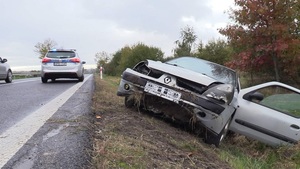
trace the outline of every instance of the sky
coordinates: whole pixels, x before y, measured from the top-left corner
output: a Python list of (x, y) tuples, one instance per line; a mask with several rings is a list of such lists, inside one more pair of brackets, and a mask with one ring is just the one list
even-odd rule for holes
[(176, 47), (175, 41), (180, 39), (180, 31), (187, 26), (192, 27), (197, 35), (199, 42), (200, 40), (205, 44), (210, 40), (214, 40), (219, 38), (226, 39), (217, 30), (224, 27), (229, 23), (229, 17), (226, 11), (234, 5), (234, 0), (188, 0), (186, 1), (178, 0), (112, 0), (108, 1), (100, 0), (4, 0), (0, 0), (0, 57), (6, 58), (13, 71), (26, 70), (39, 70), (41, 62), (38, 53), (34, 52), (37, 43), (50, 39), (56, 42), (58, 48), (75, 48), (82, 60), (87, 62), (86, 67), (95, 67), (95, 53), (104, 51), (109, 54), (113, 54), (125, 46), (130, 46), (139, 43), (159, 48), (163, 51), (165, 56), (173, 56), (172, 50)]

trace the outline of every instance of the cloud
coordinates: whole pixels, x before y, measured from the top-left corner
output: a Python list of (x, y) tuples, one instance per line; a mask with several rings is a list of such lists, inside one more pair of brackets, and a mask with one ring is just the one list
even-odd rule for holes
[(233, 0), (191, 0), (187, 1), (157, 0), (148, 1), (144, 0), (116, 0), (112, 1), (96, 0), (42, 0), (28, 0), (24, 1), (12, 0), (1, 0), (0, 13), (0, 21), (3, 23), (0, 28), (1, 35), (0, 42), (0, 57), (6, 56), (9, 60), (10, 66), (23, 66), (40, 65), (38, 54), (34, 53), (34, 45), (49, 38), (57, 42), (58, 47), (72, 48), (76, 48), (83, 60), (86, 60), (88, 64), (95, 64), (94, 57), (97, 52), (104, 51), (112, 54), (126, 45), (131, 45), (141, 42), (145, 44), (161, 48), (166, 56), (172, 55), (172, 50), (175, 46), (174, 42), (180, 38), (180, 30), (188, 25), (193, 27), (197, 35), (201, 40), (206, 41), (210, 39), (221, 37), (217, 30), (218, 26), (226, 25), (227, 20), (227, 16), (224, 11)]

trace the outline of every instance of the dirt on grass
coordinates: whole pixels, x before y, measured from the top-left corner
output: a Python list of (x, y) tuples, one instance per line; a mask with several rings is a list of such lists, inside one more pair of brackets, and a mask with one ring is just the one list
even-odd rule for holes
[(124, 106), (124, 98), (116, 96), (117, 88), (119, 83), (118, 79), (111, 79), (101, 80), (95, 77), (96, 89), (93, 99), (94, 123), (95, 128), (94, 139), (94, 151), (92, 155), (92, 160), (93, 168), (152, 168), (172, 168), (177, 169), (188, 168), (192, 169), (196, 168), (215, 169), (213, 168), (224, 169), (231, 168), (228, 163), (224, 162), (219, 158), (217, 148), (204, 143), (200, 137), (188, 131), (180, 125), (169, 120), (154, 116), (152, 113), (145, 112), (136, 108), (129, 109)]

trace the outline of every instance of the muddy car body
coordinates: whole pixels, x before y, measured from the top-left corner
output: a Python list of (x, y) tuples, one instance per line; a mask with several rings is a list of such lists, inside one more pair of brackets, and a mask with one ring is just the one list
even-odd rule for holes
[[(134, 68), (128, 68), (123, 72), (117, 94), (120, 96), (125, 96), (125, 105), (129, 107), (135, 104), (157, 113), (162, 113), (174, 119), (179, 120), (193, 124), (200, 123), (205, 130), (204, 139), (206, 143), (219, 145), (229, 129), (243, 134), (273, 145), (295, 142), (299, 139), (299, 130), (295, 132), (291, 133), (289, 140), (284, 137), (274, 137), (274, 132), (264, 133), (266, 135), (272, 135), (272, 138), (265, 139), (263, 135), (257, 137), (257, 134), (266, 131), (271, 131), (271, 129), (262, 130), (258, 127), (254, 127), (262, 124), (249, 125), (246, 118), (251, 118), (255, 123), (255, 118), (260, 118), (259, 116), (254, 117), (244, 116), (243, 113), (249, 113), (239, 111), (248, 106), (247, 102), (262, 101), (264, 96), (252, 93), (259, 88), (248, 89), (246, 93), (241, 91), (239, 79), (235, 71), (221, 65), (204, 60), (192, 57), (180, 57), (163, 63), (159, 61), (155, 61), (149, 60), (138, 63)], [(295, 118), (293, 122), (296, 131), (300, 125), (300, 121)], [(299, 95), (299, 90), (292, 88), (288, 88)], [(239, 93), (252, 96), (245, 99)], [(275, 82), (271, 85), (277, 85), (281, 83)], [(243, 105), (238, 105), (240, 100)], [(271, 86), (268, 83), (265, 87)], [(252, 131), (257, 129), (261, 131)], [(235, 115), (239, 113), (239, 117)]]

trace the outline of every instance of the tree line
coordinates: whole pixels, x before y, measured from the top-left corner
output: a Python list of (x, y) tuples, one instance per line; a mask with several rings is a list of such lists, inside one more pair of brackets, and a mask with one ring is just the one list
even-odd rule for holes
[[(300, 84), (300, 29), (299, 25), (300, 17), (300, 3), (296, 0), (234, 0), (235, 7), (227, 10), (232, 23), (223, 28), (217, 30), (228, 39), (224, 40), (220, 39), (214, 40), (210, 40), (207, 44), (203, 44), (192, 27), (188, 26), (181, 29), (179, 39), (174, 42), (173, 56), (165, 56), (159, 47), (149, 46), (140, 42), (130, 46), (125, 46), (112, 54), (109, 54), (104, 51), (95, 54), (95, 58), (98, 68), (102, 66), (106, 74), (119, 76), (128, 67), (132, 67), (140, 61), (148, 59), (160, 61), (164, 62), (169, 59), (182, 56), (191, 56), (204, 59), (227, 66), (244, 74), (252, 80), (256, 77), (260, 77), (261, 81), (267, 81), (274, 80), (292, 84)], [(42, 43), (38, 43), (35, 47), (37, 53), (45, 52), (40, 47), (50, 47)]]

